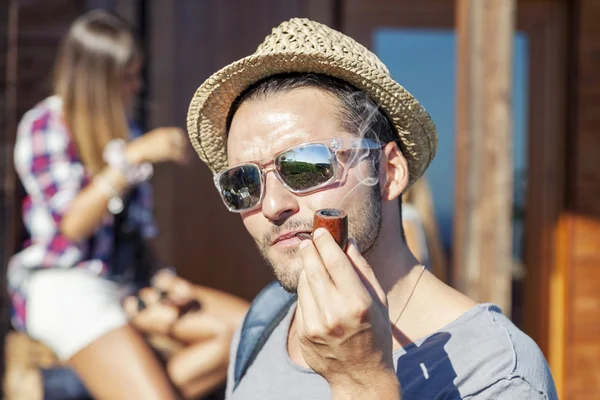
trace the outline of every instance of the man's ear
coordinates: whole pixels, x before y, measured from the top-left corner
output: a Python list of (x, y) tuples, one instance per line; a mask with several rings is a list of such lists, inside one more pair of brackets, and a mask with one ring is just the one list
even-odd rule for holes
[(407, 186), (409, 177), (407, 162), (396, 142), (388, 142), (383, 149), (382, 164), (382, 168), (385, 173), (383, 178), (385, 184), (381, 185), (381, 190), (382, 200), (392, 201), (401, 195)]

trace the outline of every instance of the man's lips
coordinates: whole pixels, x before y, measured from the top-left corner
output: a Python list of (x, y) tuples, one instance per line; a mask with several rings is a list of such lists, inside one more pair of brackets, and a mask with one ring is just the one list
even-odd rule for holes
[(291, 231), (293, 232), (288, 232), (278, 236), (272, 243), (272, 245), (275, 245), (279, 243), (284, 242), (302, 240), (309, 238), (310, 238), (310, 231)]

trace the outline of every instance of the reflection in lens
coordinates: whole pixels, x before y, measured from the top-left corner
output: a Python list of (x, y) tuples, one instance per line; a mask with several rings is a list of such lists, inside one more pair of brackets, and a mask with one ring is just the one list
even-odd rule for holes
[(220, 176), (219, 183), (221, 190), (221, 196), (231, 209), (236, 210), (241, 210), (248, 209), (255, 206), (260, 200), (261, 189), (260, 170), (255, 164), (247, 164), (230, 169)]
[(331, 154), (328, 148), (322, 144), (313, 144), (295, 148), (279, 155), (275, 161), (277, 170), (284, 181), (294, 190), (300, 191), (312, 188), (327, 182), (332, 178), (334, 172)]

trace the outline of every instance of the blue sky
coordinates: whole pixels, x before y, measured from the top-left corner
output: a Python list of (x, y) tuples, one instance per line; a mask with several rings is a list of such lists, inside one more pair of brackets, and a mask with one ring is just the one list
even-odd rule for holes
[[(448, 246), (452, 233), (452, 220), (454, 201), (454, 146), (455, 114), (456, 44), (454, 31), (450, 30), (379, 29), (375, 34), (373, 40), (373, 48), (375, 52), (388, 67), (393, 77), (418, 99), (431, 115), (438, 129), (439, 139), (437, 155), (426, 174), (432, 188), (434, 202), (444, 241)], [(528, 62), (527, 37), (520, 33), (515, 36), (513, 77), (514, 155), (515, 170), (522, 170), (526, 167), (527, 95), (527, 76)]]

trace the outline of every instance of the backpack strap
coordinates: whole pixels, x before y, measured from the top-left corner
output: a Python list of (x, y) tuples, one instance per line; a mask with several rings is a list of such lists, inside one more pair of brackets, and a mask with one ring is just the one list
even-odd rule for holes
[(283, 319), (292, 305), (296, 300), (297, 296), (285, 291), (276, 280), (265, 287), (253, 301), (243, 323), (238, 347), (236, 357), (234, 373), (234, 383), (233, 390), (235, 390), (248, 369), (251, 365), (271, 334), (275, 328)]

